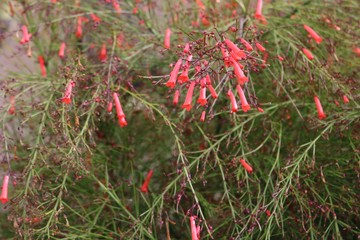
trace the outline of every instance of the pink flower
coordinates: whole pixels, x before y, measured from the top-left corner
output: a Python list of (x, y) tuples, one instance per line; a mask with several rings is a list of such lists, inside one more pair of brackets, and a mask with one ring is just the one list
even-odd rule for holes
[(309, 34), (318, 44), (322, 42), (322, 38), (310, 27), (307, 25), (303, 25), (304, 28)]
[(246, 112), (249, 110), (250, 110), (250, 105), (248, 103), (244, 93), (240, 85), (239, 84), (236, 86), (239, 97), (240, 96), (242, 108), (243, 111)]
[(112, 112), (113, 104), (111, 101), (108, 103), (107, 110), (110, 114)]
[(195, 85), (195, 81), (192, 81), (190, 84), (185, 100), (183, 106), (182, 104), (182, 108), (188, 110), (186, 111), (190, 111), (192, 107), (192, 105), (191, 107), (193, 93)]
[(81, 38), (82, 36), (83, 31), (82, 30), (82, 21), (83, 17), (79, 16), (81, 17), (78, 17), (77, 21), (77, 25), (76, 32), (75, 34), (77, 38)]
[(10, 99), (10, 106), (8, 112), (8, 113), (12, 115), (15, 114), (15, 96), (11, 96)]
[(10, 176), (6, 175), (4, 177), (2, 188), (2, 192), (0, 196), (0, 200), (2, 203), (3, 204), (7, 203), (9, 199), (8, 198), (8, 189), (9, 177)]
[(174, 96), (173, 100), (173, 104), (176, 105), (178, 104), (180, 95), (180, 91), (178, 90), (176, 90)]
[(218, 96), (215, 90), (212, 85), (207, 85), (208, 88), (212, 96), (212, 98), (216, 99)]
[(21, 28), (23, 33), (23, 36), (21, 40), (20, 39), (20, 44), (23, 44), (29, 42), (32, 36), (32, 35), (28, 33), (28, 31), (27, 26), (23, 25)]
[(175, 65), (173, 69), (170, 74), (170, 77), (168, 81), (165, 85), (170, 88), (174, 88), (176, 84), (177, 76), (181, 66), (182, 62), (182, 61), (180, 58)]
[(200, 116), (200, 121), (204, 122), (205, 121), (206, 111), (202, 111), (201, 118)]
[(118, 121), (120, 126), (123, 127), (127, 125), (127, 123), (125, 119), (125, 115), (122, 108), (119, 98), (117, 93), (113, 93), (113, 100), (114, 100), (117, 113)]
[(188, 43), (187, 42), (183, 50), (184, 53), (189, 53), (190, 49), (190, 44)]
[(255, 44), (258, 50), (262, 52), (265, 52), (266, 50), (260, 43), (256, 42)]
[(206, 93), (206, 86), (200, 86), (200, 92), (199, 97), (197, 101), (197, 103), (198, 103), (202, 106), (206, 105), (207, 104)]
[(222, 53), (224, 63), (226, 67), (230, 67), (231, 65), (231, 61), (229, 59), (229, 54), (227, 50), (224, 48), (222, 47), (220, 48)]
[(60, 45), (58, 56), (61, 58), (63, 58), (64, 57), (66, 45), (65, 42), (62, 42)]
[(318, 118), (321, 120), (325, 118), (326, 118), (326, 116), (323, 110), (322, 106), (318, 97), (316, 96), (314, 96), (314, 99), (318, 113)]
[(263, 2), (262, 0), (258, 0), (256, 9), (255, 16), (254, 14), (255, 19), (258, 19), (262, 22), (260, 23), (267, 24), (265, 17), (262, 14), (262, 8)]
[(76, 84), (72, 81), (70, 81), (67, 86), (66, 90), (62, 99), (62, 102), (66, 104), (70, 104), (72, 102), (71, 98), (73, 85), (74, 87), (75, 85)]
[(241, 69), (240, 65), (232, 58), (230, 58), (230, 59), (232, 63), (233, 68), (239, 84), (244, 85), (247, 81), (248, 83), (248, 78), (246, 77)]
[(312, 54), (308, 49), (304, 48), (302, 50), (303, 52), (309, 60), (313, 60), (314, 58)]
[(240, 162), (241, 164), (245, 169), (248, 173), (251, 173), (253, 170), (251, 166), (243, 159), (240, 159)]
[(164, 44), (164, 48), (169, 49), (170, 49), (170, 44), (171, 32), (170, 28), (167, 28), (165, 33)]
[(247, 51), (253, 51), (253, 48), (245, 39), (241, 38), (240, 40), (241, 42), (245, 47)]
[(229, 48), (230, 48), (232, 52), (233, 51), (236, 56), (241, 59), (246, 58), (246, 55), (243, 50), (240, 50), (233, 42), (228, 39), (225, 39), (224, 41)]
[(231, 103), (231, 111), (232, 113), (237, 112), (238, 108), (236, 100), (234, 95), (230, 89), (229, 89), (227, 94), (230, 99)]
[(104, 62), (105, 60), (106, 62), (107, 56), (107, 51), (105, 42), (102, 46), (99, 56), (100, 61)]
[(152, 168), (147, 174), (147, 175), (143, 183), (143, 184), (140, 189), (143, 192), (148, 193), (148, 186), (152, 177), (153, 173), (153, 172)]
[(343, 100), (345, 104), (349, 103), (349, 100), (347, 96), (345, 95), (343, 95)]
[(198, 235), (199, 235), (198, 233), (198, 229), (197, 229), (195, 221), (196, 217), (197, 216), (191, 216), (190, 219), (191, 235), (192, 236), (191, 240), (199, 240)]
[(38, 58), (38, 59), (40, 66), (41, 72), (43, 77), (46, 77), (47, 75), (46, 71), (45, 62), (43, 56), (40, 55)]

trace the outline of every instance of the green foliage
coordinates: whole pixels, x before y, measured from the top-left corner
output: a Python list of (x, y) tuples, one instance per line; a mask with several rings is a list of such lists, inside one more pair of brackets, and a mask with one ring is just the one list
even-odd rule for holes
[[(4, 104), (1, 110), (3, 170), (11, 176), (9, 192), (11, 198), (0, 218), (0, 238), (63, 239), (191, 239), (190, 216), (197, 216), (196, 223), (201, 229), (201, 239), (355, 239), (359, 234), (359, 148), (360, 136), (359, 75), (360, 57), (352, 50), (360, 46), (359, 18), (358, 14), (360, 7), (358, 1), (264, 1), (263, 13), (268, 24), (262, 24), (253, 17), (257, 1), (236, 0), (204, 1), (205, 11), (194, 1), (120, 1), (121, 13), (115, 11), (112, 3), (102, 1), (12, 1), (15, 19), (22, 25), (27, 25), (32, 36), (30, 43), (21, 45), (17, 55), (24, 55), (31, 49), (32, 59), (42, 55), (46, 63), (47, 77), (41, 77), (38, 63), (28, 72), (10, 73), (1, 83)], [(169, 78), (170, 64), (185, 56), (182, 51), (186, 43), (191, 43), (193, 58), (189, 76), (196, 80), (195, 64), (202, 64), (202, 71), (210, 74), (219, 99), (209, 99), (205, 107), (195, 104), (189, 112), (171, 104), (174, 91), (163, 86)], [(255, 48), (244, 62), (248, 82), (243, 87), (252, 109), (246, 112), (229, 113), (230, 102), (225, 92), (235, 88), (236, 80), (224, 66), (219, 43), (227, 37), (240, 47), (239, 37), (263, 44), (269, 56), (266, 62)], [(128, 126), (120, 128), (115, 112), (106, 112), (113, 92), (119, 93)], [(302, 24), (310, 25), (324, 39), (320, 45), (309, 39)], [(327, 117), (319, 121), (314, 102), (314, 95), (319, 96)], [(154, 170), (148, 193), (139, 190), (150, 168)], [(164, 51), (163, 40), (167, 26), (172, 29), (171, 48)], [(62, 102), (65, 90), (71, 82), (75, 83), (69, 106)], [(83, 34), (81, 38), (75, 36), (79, 17), (86, 17), (82, 24)], [(67, 42), (65, 59), (57, 57), (61, 42)], [(311, 62), (302, 52), (303, 48), (309, 48), (315, 57)], [(99, 54), (103, 45), (107, 48), (106, 61), (99, 61)], [(247, 172), (240, 163), (243, 158), (252, 166), (253, 172)], [(181, 103), (185, 98), (187, 87), (178, 84), (175, 88), (181, 90)], [(10, 114), (11, 105), (10, 96), (15, 96), (15, 114)], [(198, 121), (203, 110), (207, 115), (205, 122)], [(343, 94), (351, 100), (348, 104), (343, 103)], [(94, 23), (93, 12), (102, 20)], [(8, 38), (19, 40), (14, 33)], [(265, 112), (256, 111), (261, 106)]]

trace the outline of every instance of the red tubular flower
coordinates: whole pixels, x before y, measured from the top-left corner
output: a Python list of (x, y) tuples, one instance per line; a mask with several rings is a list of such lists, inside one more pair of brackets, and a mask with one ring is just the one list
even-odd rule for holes
[(12, 96), (10, 98), (10, 106), (8, 112), (8, 113), (12, 115), (15, 114), (15, 98), (16, 97)]
[(112, 3), (115, 10), (118, 14), (120, 14), (122, 10), (120, 7), (119, 2), (118, 4), (117, 0), (113, 0)]
[(187, 42), (183, 50), (184, 53), (189, 53), (190, 49), (190, 44), (188, 43)]
[(153, 174), (153, 170), (151, 168), (147, 174), (147, 175), (143, 183), (143, 184), (140, 189), (143, 192), (148, 193), (148, 186), (150, 182), (151, 178)]
[(118, 121), (120, 126), (123, 127), (127, 125), (127, 123), (125, 119), (125, 115), (124, 113), (117, 93), (113, 93), (113, 100), (114, 100), (117, 113)]
[(254, 14), (255, 19), (258, 19), (262, 22), (260, 23), (267, 24), (265, 17), (262, 14), (262, 8), (263, 2), (262, 0), (258, 0), (256, 9), (255, 16)]
[(240, 162), (241, 164), (245, 169), (248, 173), (251, 173), (253, 170), (251, 166), (243, 159), (240, 159)]
[(170, 49), (170, 44), (171, 32), (170, 28), (167, 28), (165, 33), (164, 44), (164, 48), (169, 49)]
[(197, 216), (191, 216), (190, 219), (191, 235), (192, 236), (191, 240), (199, 240), (198, 236), (198, 232), (195, 221), (196, 217)]
[(259, 43), (257, 42), (255, 43), (258, 50), (262, 52), (265, 52), (267, 50)]
[(72, 89), (75, 84), (73, 81), (70, 81), (67, 86), (66, 90), (62, 99), (62, 102), (66, 104), (70, 104), (71, 102)]
[[(237, 61), (241, 60), (246, 58), (246, 55), (242, 50), (241, 54), (239, 51), (239, 55), (237, 55), (232, 51), (231, 50), (230, 55), (231, 57)], [(239, 56), (241, 55), (242, 57)]]
[(205, 10), (205, 6), (202, 2), (201, 0), (196, 0), (196, 2), (199, 8), (203, 10)]
[(230, 89), (229, 88), (227, 95), (229, 96), (231, 103), (231, 107), (232, 105), (231, 111), (232, 113), (237, 112), (238, 108), (236, 100), (234, 95)]
[(221, 47), (220, 49), (221, 49), (222, 54), (225, 66), (228, 67), (232, 66), (231, 65), (231, 61), (229, 59), (229, 54), (227, 50), (225, 48)]
[(322, 106), (318, 97), (316, 96), (314, 96), (314, 99), (318, 113), (318, 118), (321, 120), (325, 118), (326, 118), (326, 116), (323, 110)]
[(105, 60), (106, 62), (107, 56), (107, 51), (105, 42), (102, 46), (99, 56), (100, 61), (104, 62)]
[(83, 17), (79, 16), (81, 17), (78, 17), (77, 22), (77, 29), (75, 34), (77, 38), (81, 38), (82, 36), (82, 31), (83, 33), (82, 28), (82, 21)]
[(190, 84), (184, 103), (182, 106), (182, 108), (188, 110), (186, 111), (190, 111), (192, 107), (192, 105), (191, 107), (193, 93), (195, 85), (195, 81), (192, 81)]
[(247, 51), (253, 51), (253, 47), (249, 44), (251, 43), (248, 43), (245, 39), (241, 38), (240, 40), (241, 42), (245, 47)]
[(95, 24), (99, 24), (101, 20), (96, 14), (92, 13), (91, 15), (90, 13), (90, 16), (95, 23)]
[(112, 112), (113, 104), (111, 101), (108, 103), (107, 110), (110, 114)]
[(41, 72), (43, 77), (46, 77), (47, 75), (46, 71), (45, 62), (43, 56), (40, 55), (38, 58), (38, 59), (40, 66)]
[(62, 42), (60, 45), (58, 56), (61, 58), (64, 58), (65, 50), (66, 46), (65, 42)]
[(201, 118), (200, 116), (200, 121), (204, 122), (205, 121), (206, 111), (202, 111)]
[(189, 81), (188, 73), (189, 69), (187, 66), (182, 72), (178, 78), (178, 83), (181, 84)]
[(168, 81), (165, 85), (170, 88), (174, 88), (176, 84), (177, 76), (181, 66), (182, 62), (182, 61), (180, 58), (175, 65), (173, 69), (170, 74), (170, 77)]
[(204, 86), (200, 86), (200, 90), (199, 99), (198, 97), (197, 103), (198, 103), (202, 106), (206, 105), (207, 104), (206, 93), (206, 87)]
[(237, 57), (241, 59), (246, 58), (246, 56), (244, 52), (245, 51), (240, 50), (233, 42), (228, 39), (225, 39), (224, 41), (229, 48), (235, 53)]
[(211, 85), (211, 80), (209, 74), (207, 74), (205, 78), (206, 80), (206, 85)]
[(177, 105), (178, 104), (180, 95), (180, 91), (178, 90), (176, 90), (174, 94), (173, 103), (175, 105)]
[(281, 61), (285, 60), (284, 59), (283, 57), (279, 56), (276, 57)]
[(235, 74), (237, 78), (239, 84), (244, 85), (247, 81), (248, 83), (248, 78), (246, 77), (241, 69), (240, 65), (232, 58), (229, 59), (231, 60), (234, 70)]
[(216, 99), (217, 97), (218, 99), (218, 96), (215, 90), (212, 85), (207, 85), (208, 88), (212, 96), (212, 98)]
[(28, 31), (27, 26), (23, 25), (21, 28), (23, 33), (23, 36), (21, 40), (20, 39), (20, 44), (23, 44), (29, 42), (32, 36), (32, 35), (28, 33)]
[(257, 110), (262, 113), (265, 111), (261, 108), (259, 107), (258, 107)]
[(345, 95), (343, 95), (343, 100), (345, 104), (349, 103), (349, 100), (347, 96)]
[(249, 110), (250, 110), (250, 105), (248, 103), (244, 93), (240, 85), (239, 84), (236, 86), (239, 97), (240, 96), (242, 108), (243, 111), (246, 112)]
[(0, 196), (0, 200), (2, 203), (3, 204), (7, 203), (9, 199), (8, 198), (8, 189), (9, 177), (10, 176), (6, 175), (4, 177), (2, 188), (2, 192)]
[(307, 25), (303, 25), (304, 28), (315, 41), (315, 42), (319, 44), (320, 43), (322, 42), (322, 38), (310, 27)]
[(312, 54), (308, 49), (304, 48), (302, 50), (303, 52), (309, 60), (313, 60), (314, 58)]

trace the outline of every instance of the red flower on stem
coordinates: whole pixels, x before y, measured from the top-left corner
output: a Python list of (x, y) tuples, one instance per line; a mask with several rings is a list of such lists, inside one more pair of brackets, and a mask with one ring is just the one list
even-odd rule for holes
[(240, 40), (241, 42), (245, 47), (247, 51), (253, 51), (253, 47), (249, 44), (251, 43), (248, 43), (245, 39), (241, 38)]
[(206, 111), (202, 111), (200, 119), (200, 121), (204, 122), (205, 121)]
[(9, 177), (10, 176), (6, 175), (4, 177), (2, 188), (2, 192), (0, 196), (0, 200), (2, 203), (3, 204), (7, 203), (9, 199), (8, 198), (8, 189)]
[(113, 104), (111, 101), (108, 103), (107, 110), (110, 114), (112, 112)]
[(256, 11), (254, 16), (256, 20), (257, 19), (260, 20), (261, 23), (266, 24), (267, 24), (267, 22), (265, 18), (262, 14), (262, 8), (263, 2), (262, 0), (258, 0), (256, 8)]
[(188, 87), (188, 92), (187, 92), (185, 100), (182, 106), (182, 108), (188, 110), (186, 111), (190, 111), (192, 107), (192, 105), (191, 107), (193, 93), (195, 85), (195, 81), (192, 81), (190, 84), (189, 89)]
[(66, 46), (65, 42), (62, 42), (60, 45), (58, 56), (61, 58), (64, 58), (65, 50)]
[(229, 89), (227, 93), (227, 94), (230, 99), (231, 103), (231, 111), (232, 113), (237, 112), (238, 108), (236, 100), (234, 95), (230, 89)]
[(241, 164), (245, 169), (248, 173), (251, 173), (253, 170), (251, 166), (243, 159), (240, 159), (240, 162)]
[(77, 21), (77, 25), (76, 32), (75, 34), (77, 38), (81, 38), (82, 36), (83, 31), (82, 30), (82, 21), (83, 17), (79, 16), (81, 17), (78, 17)]
[(167, 28), (165, 33), (164, 44), (164, 48), (169, 49), (170, 49), (170, 42), (171, 36), (171, 32), (170, 28)]
[(314, 58), (312, 54), (308, 49), (304, 48), (302, 50), (303, 52), (309, 60), (313, 60)]
[(72, 101), (71, 102), (72, 89), (75, 85), (75, 82), (71, 81), (70, 81), (67, 86), (66, 90), (62, 99), (62, 102), (66, 104), (70, 104)]
[(207, 85), (208, 88), (212, 96), (212, 98), (216, 99), (218, 96), (215, 90), (212, 85)]
[(189, 53), (190, 49), (190, 44), (188, 43), (187, 42), (183, 50), (184, 53)]
[(206, 93), (206, 86), (200, 86), (200, 92), (199, 97), (197, 101), (197, 103), (198, 103), (202, 106), (206, 105), (207, 104)]
[(45, 63), (43, 56), (40, 55), (38, 58), (38, 59), (40, 66), (42, 76), (45, 77), (47, 76), (46, 70)]
[(231, 65), (231, 61), (229, 60), (229, 56), (230, 57), (228, 52), (225, 48), (221, 47), (221, 49), (220, 47), (223, 58), (224, 63), (226, 67), (230, 67)]
[(117, 0), (113, 0), (112, 3), (115, 10), (118, 14), (120, 14), (122, 10), (120, 7), (119, 2), (118, 4)]
[(233, 42), (228, 39), (225, 39), (224, 41), (226, 44), (234, 53), (239, 59), (239, 60), (242, 59), (246, 58), (246, 55), (243, 50), (240, 50)]
[(248, 78), (246, 77), (241, 69), (240, 65), (232, 58), (230, 58), (230, 59), (232, 63), (233, 69), (234, 67), (234, 72), (237, 78), (239, 84), (244, 85), (247, 81), (248, 83)]
[(262, 52), (265, 52), (266, 50), (260, 43), (256, 42), (255, 44), (258, 50)]
[(186, 67), (178, 77), (178, 83), (181, 84), (189, 81), (188, 73), (189, 69), (187, 65)]
[(113, 93), (113, 100), (114, 100), (117, 113), (118, 121), (120, 126), (122, 127), (127, 126), (127, 123), (125, 119), (125, 115), (122, 108), (119, 98), (117, 93)]
[(322, 38), (310, 27), (307, 25), (303, 25), (304, 28), (315, 41), (315, 42), (319, 44), (320, 43), (322, 42)]
[(32, 36), (32, 35), (28, 33), (28, 29), (27, 26), (23, 25), (21, 28), (23, 33), (23, 36), (21, 40), (20, 39), (20, 44), (23, 44), (29, 42)]
[(148, 186), (152, 177), (153, 173), (153, 172), (152, 168), (147, 174), (147, 175), (143, 183), (143, 184), (140, 189), (143, 192), (148, 193)]
[(107, 51), (105, 42), (102, 46), (99, 56), (100, 61), (104, 62), (105, 60), (106, 62), (107, 56)]
[(249, 110), (250, 110), (250, 105), (248, 103), (244, 93), (240, 85), (239, 84), (236, 86), (239, 97), (240, 96), (242, 108), (243, 111), (246, 112)]
[(349, 100), (347, 96), (345, 95), (343, 95), (343, 100), (345, 104), (349, 103)]
[(10, 106), (8, 112), (8, 113), (12, 115), (15, 114), (15, 96), (11, 96), (10, 99)]
[(199, 232), (195, 222), (196, 216), (191, 216), (190, 219), (191, 235), (192, 239), (191, 237), (191, 240), (199, 240), (199, 238), (200, 232)]
[(181, 66), (182, 62), (182, 61), (180, 58), (175, 65), (173, 69), (170, 74), (170, 77), (168, 81), (165, 85), (170, 88), (174, 88), (176, 84), (177, 76)]
[(177, 105), (178, 104), (180, 95), (180, 91), (178, 90), (176, 90), (174, 94), (173, 103), (175, 105)]
[(314, 96), (314, 99), (318, 113), (318, 118), (321, 120), (325, 118), (326, 118), (326, 116), (324, 112), (320, 101), (318, 97), (316, 96)]

